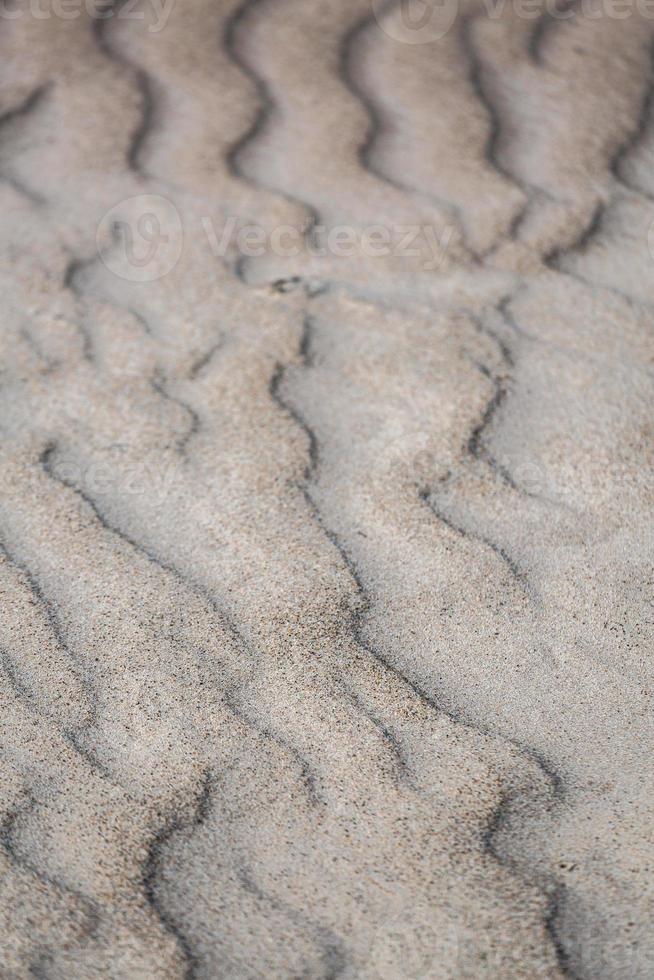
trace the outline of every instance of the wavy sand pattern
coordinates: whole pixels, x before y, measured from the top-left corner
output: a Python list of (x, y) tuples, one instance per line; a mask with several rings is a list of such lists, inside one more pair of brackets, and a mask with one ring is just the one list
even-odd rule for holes
[[(654, 276), (647, 234), (654, 215), (653, 20), (644, 14), (588, 16), (588, 6), (543, 7), (461, 1), (449, 31), (422, 44), (402, 41), (401, 6), (360, 0), (180, 0), (141, 3), (77, 7), (77, 16), (0, 16), (0, 284), (3, 300), (0, 473), (0, 689), (1, 693), (0, 974), (3, 978), (444, 978), (644, 980), (654, 975), (652, 860), (652, 412), (654, 388)], [(324, 243), (334, 226), (347, 226), (358, 245), (350, 256)], [(392, 240), (382, 255), (360, 245), (373, 225)], [(256, 227), (262, 247), (245, 248), (236, 233)]]

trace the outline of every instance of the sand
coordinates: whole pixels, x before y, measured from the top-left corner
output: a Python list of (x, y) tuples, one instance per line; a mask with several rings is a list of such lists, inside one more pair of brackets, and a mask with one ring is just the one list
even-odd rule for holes
[(0, 290), (2, 302), (0, 581), (0, 975), (3, 979), (272, 978), (644, 980), (654, 975), (652, 863), (652, 415), (654, 388), (654, 110), (651, 105), (653, 18), (646, 7), (582, 6), (462, 2), (420, 20), (422, 7), (356, 0), (180, 0), (98, 7), (52, 2), (4, 7), (0, 19)]

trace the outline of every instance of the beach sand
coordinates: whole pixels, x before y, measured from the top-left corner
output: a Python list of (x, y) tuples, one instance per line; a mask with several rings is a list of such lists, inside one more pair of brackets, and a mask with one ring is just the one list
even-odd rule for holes
[(653, 19), (644, 7), (582, 6), (463, 2), (438, 9), (356, 0), (145, 0), (117, 6), (21, 4), (0, 14), (0, 296), (2, 300), (0, 583), (0, 975), (3, 979), (272, 978), (646, 980), (654, 975), (652, 734), (652, 500), (654, 377), (654, 111), (651, 104)]

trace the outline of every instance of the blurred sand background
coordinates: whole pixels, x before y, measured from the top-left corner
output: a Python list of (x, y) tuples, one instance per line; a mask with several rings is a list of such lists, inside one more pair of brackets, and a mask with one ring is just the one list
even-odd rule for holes
[(652, 870), (652, 498), (654, 378), (654, 108), (651, 104), (654, 13), (644, 5), (574, 5), (463, 2), (439, 8), (354, 0), (153, 0), (110, 6), (6, 4), (0, 17), (0, 428), (0, 753), (0, 975), (4, 978), (367, 978), (646, 980), (654, 975)]

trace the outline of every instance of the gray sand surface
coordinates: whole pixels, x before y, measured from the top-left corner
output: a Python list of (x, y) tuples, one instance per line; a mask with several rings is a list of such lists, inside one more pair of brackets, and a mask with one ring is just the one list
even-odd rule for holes
[(4, 980), (327, 978), (471, 980), (650, 980), (654, 977), (652, 756), (654, 332), (654, 198), (653, 11), (635, 3), (620, 17), (609, 3), (568, 6), (464, 1), (421, 21), (419, 7), (362, 0), (180, 0), (97, 7), (44, 1), (4, 6), (0, 19), (0, 491), (0, 977)]

